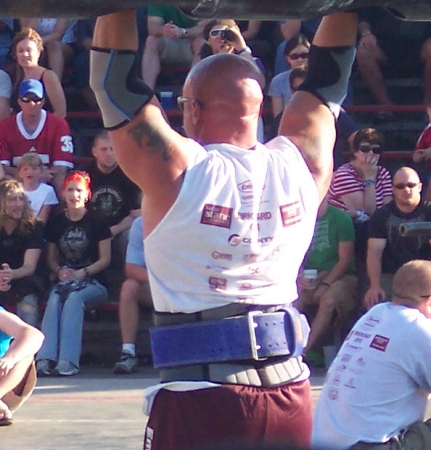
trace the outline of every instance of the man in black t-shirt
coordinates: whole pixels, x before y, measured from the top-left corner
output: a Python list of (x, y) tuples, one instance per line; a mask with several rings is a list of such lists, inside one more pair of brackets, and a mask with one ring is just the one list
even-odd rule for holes
[(16, 305), (18, 316), (31, 325), (37, 325), (38, 317), (38, 297), (43, 291), (44, 285), (42, 277), (35, 274), (43, 245), (43, 223), (34, 216), (26, 199), (22, 185), (17, 180), (7, 180), (0, 183), (0, 303), (7, 308), (11, 304)]
[(95, 212), (104, 219), (109, 226), (113, 236), (112, 243), (112, 253), (111, 264), (108, 272), (112, 272), (112, 276), (117, 280), (117, 274), (121, 274), (122, 281), (125, 258), (129, 232), (133, 220), (141, 214), (140, 207), (141, 193), (139, 188), (131, 181), (127, 177), (118, 165), (113, 151), (111, 142), (106, 131), (102, 131), (95, 137), (92, 152), (95, 160), (83, 169), (90, 175), (92, 196), (87, 206), (89, 210)]
[(395, 273), (403, 264), (413, 259), (420, 257), (423, 247), (428, 245), (429, 236), (402, 237), (399, 233), (399, 227), (401, 223), (431, 221), (431, 203), (420, 200), (422, 187), (418, 174), (413, 168), (403, 167), (396, 172), (393, 178), (393, 192), (394, 200), (376, 211), (370, 219), (368, 229), (367, 270), (370, 282), (370, 286), (365, 296), (365, 305), (369, 308), (380, 301), (392, 298), (392, 280)]

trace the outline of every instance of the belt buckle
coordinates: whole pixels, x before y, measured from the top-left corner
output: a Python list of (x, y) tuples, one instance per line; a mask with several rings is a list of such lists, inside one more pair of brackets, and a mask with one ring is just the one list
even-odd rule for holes
[(257, 342), (255, 330), (259, 325), (253, 320), (254, 316), (261, 315), (264, 313), (261, 311), (249, 311), (247, 314), (249, 334), (250, 340), (250, 345), (251, 355), (254, 360), (259, 361), (264, 361), (268, 358), (264, 357), (259, 357), (258, 352), (261, 348), (261, 347)]

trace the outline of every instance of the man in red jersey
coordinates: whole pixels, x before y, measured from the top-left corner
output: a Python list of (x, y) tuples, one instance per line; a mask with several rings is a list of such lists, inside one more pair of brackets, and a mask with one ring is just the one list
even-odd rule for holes
[(73, 168), (73, 144), (69, 126), (66, 120), (53, 113), (47, 112), (43, 108), (45, 102), (43, 85), (37, 80), (28, 78), (21, 83), (18, 93), (18, 101), (21, 111), (0, 122), (0, 161), (3, 166), (7, 175), (16, 177), (18, 163), (22, 155), (28, 152), (35, 152), (41, 157), (43, 164), (49, 169), (44, 171), (44, 181), (49, 182), (54, 186), (58, 194), (62, 185), (66, 171)]

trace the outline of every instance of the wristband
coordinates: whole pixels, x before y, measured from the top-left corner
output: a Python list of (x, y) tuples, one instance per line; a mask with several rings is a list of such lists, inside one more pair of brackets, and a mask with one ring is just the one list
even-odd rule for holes
[(369, 186), (376, 183), (375, 182), (375, 181), (370, 179), (366, 179), (365, 181), (364, 179), (364, 183), (363, 181), (364, 186)]
[(187, 29), (185, 28), (181, 28), (182, 34), (182, 38), (186, 38), (188, 33)]
[(244, 49), (240, 50), (237, 54), (239, 55), (248, 54), (248, 55), (252, 55), (252, 49), (251, 51), (250, 47), (246, 46)]

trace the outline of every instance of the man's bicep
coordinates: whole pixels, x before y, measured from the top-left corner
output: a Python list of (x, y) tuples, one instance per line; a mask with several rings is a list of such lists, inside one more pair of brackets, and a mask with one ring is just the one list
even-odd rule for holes
[(383, 238), (368, 238), (367, 245), (367, 249), (368, 253), (373, 255), (374, 256), (378, 256), (382, 254), (386, 246), (387, 240)]
[(164, 120), (159, 109), (152, 104), (143, 109), (139, 115), (126, 125), (116, 130), (110, 131), (113, 147), (119, 164), (128, 177), (146, 193), (161, 189), (165, 190), (169, 188), (170, 183), (176, 182), (187, 166), (186, 147), (187, 140), (171, 128)]
[(306, 92), (296, 92), (284, 111), (281, 121), (278, 134), (287, 137), (297, 146), (317, 184), (321, 199), (325, 195), (328, 189), (332, 174), (333, 162), (333, 148), (335, 140), (335, 127), (334, 118), (327, 107), (322, 104), (317, 98)]

